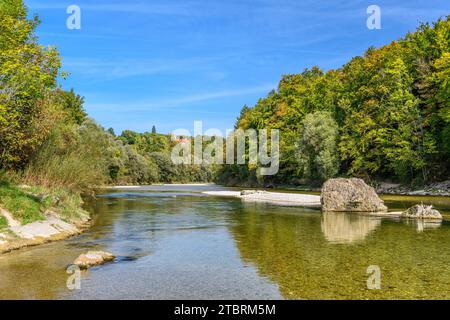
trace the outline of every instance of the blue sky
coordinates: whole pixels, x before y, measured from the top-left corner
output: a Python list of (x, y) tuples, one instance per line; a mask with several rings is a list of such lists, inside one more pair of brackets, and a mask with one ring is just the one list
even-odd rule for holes
[[(205, 128), (217, 128), (223, 131), (233, 126), (242, 106), (246, 104), (252, 106), (272, 89), (276, 88), (281, 75), (300, 72), (305, 68), (317, 65), (325, 70), (339, 67), (354, 56), (362, 54), (370, 46), (380, 46), (398, 38), (415, 29), (420, 22), (431, 22), (450, 13), (450, 1), (387, 1), (257, 0), (129, 0), (70, 0), (25, 0), (31, 13), (37, 13), (42, 21), (37, 33), (42, 44), (57, 46), (63, 57), (63, 69), (72, 75), (61, 84), (67, 89), (74, 88), (76, 92), (85, 96), (87, 113), (106, 128), (112, 127), (118, 132), (129, 129), (141, 132), (150, 131), (155, 124), (159, 132), (167, 133), (179, 128), (192, 129), (194, 120), (202, 120)], [(367, 7), (373, 3), (381, 8), (382, 30), (370, 30), (366, 27)], [(66, 28), (67, 7), (74, 4), (81, 8), (81, 30), (70, 30)]]

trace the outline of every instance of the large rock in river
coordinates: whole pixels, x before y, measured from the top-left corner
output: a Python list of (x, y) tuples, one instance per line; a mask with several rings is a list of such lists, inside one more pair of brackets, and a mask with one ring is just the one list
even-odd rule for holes
[(384, 205), (384, 201), (380, 199), (375, 191), (375, 189), (365, 183), (362, 179), (354, 178), (348, 179), (338, 178), (329, 180), (323, 185), (322, 189), (321, 198), (322, 210), (326, 212), (334, 211), (337, 212), (386, 212), (388, 208)]

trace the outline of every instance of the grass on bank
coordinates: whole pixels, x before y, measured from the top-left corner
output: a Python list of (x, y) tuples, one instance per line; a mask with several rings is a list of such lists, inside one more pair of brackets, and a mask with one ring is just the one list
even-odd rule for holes
[(9, 211), (13, 215), (15, 219), (19, 221), (23, 224), (27, 224), (35, 221), (44, 220), (44, 216), (41, 210), (41, 204), (38, 199), (35, 199), (27, 194), (16, 186), (12, 185), (8, 182), (1, 181), (0, 184), (0, 206)]
[[(41, 221), (45, 219), (44, 213), (48, 210), (54, 211), (64, 220), (68, 222), (75, 220), (85, 213), (82, 207), (83, 202), (79, 194), (62, 189), (56, 188), (51, 188), (36, 186), (18, 186), (14, 183), (4, 180), (0, 182), (0, 206), (9, 211), (13, 216), (17, 220), (23, 225), (37, 221)], [(8, 226), (6, 219), (0, 215), (0, 229)]]
[(0, 217), (0, 232), (3, 228), (4, 229), (8, 227), (8, 223), (5, 217), (1, 216)]

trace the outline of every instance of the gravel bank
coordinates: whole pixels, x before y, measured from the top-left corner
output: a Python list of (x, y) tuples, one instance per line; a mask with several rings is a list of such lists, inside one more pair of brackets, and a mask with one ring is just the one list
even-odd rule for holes
[(210, 191), (202, 193), (209, 195), (214, 196), (230, 197), (239, 198), (243, 201), (248, 202), (268, 203), (276, 205), (289, 206), (298, 206), (305, 207), (320, 208), (321, 206), (320, 196), (312, 195), (289, 193), (278, 193), (262, 191), (245, 191), (241, 192), (237, 191)]

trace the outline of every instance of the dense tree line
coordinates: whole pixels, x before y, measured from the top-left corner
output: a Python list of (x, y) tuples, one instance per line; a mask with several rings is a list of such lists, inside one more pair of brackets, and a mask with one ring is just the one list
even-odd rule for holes
[(67, 75), (60, 71), (61, 65), (59, 53), (54, 47), (45, 48), (39, 45), (34, 32), (39, 22), (38, 18), (27, 19), (27, 11), (22, 0), (0, 0), (0, 172), (13, 174), (23, 181), (40, 185), (68, 187), (75, 190), (82, 190), (88, 187), (104, 184), (143, 184), (159, 182), (211, 181), (213, 177), (212, 168), (200, 166), (173, 166), (170, 156), (173, 144), (169, 136), (158, 134), (155, 127), (148, 133), (141, 134), (130, 131), (125, 131), (117, 137), (112, 129), (105, 130), (88, 117), (83, 107), (84, 99), (73, 91), (65, 91), (59, 87), (57, 79)]
[(58, 84), (58, 78), (67, 76), (61, 69), (60, 55), (55, 48), (40, 46), (34, 31), (39, 22), (37, 17), (29, 19), (22, 0), (0, 0), (0, 172), (12, 172), (23, 179), (39, 184), (68, 186), (74, 189), (81, 189), (98, 184), (142, 184), (160, 182), (173, 182), (216, 181), (229, 184), (280, 184), (319, 183), (333, 176), (360, 176), (367, 180), (386, 179), (416, 184), (448, 178), (450, 171), (450, 23), (448, 17), (431, 24), (423, 24), (414, 32), (381, 48), (371, 48), (361, 57), (356, 57), (339, 69), (324, 72), (316, 66), (301, 73), (283, 76), (276, 91), (272, 92), (253, 107), (244, 106), (235, 126), (242, 129), (281, 129), (280, 170), (276, 176), (261, 177), (255, 165), (222, 165), (217, 175), (215, 166), (173, 165), (170, 155), (174, 143), (168, 135), (158, 134), (154, 126), (150, 132), (140, 133), (126, 130), (117, 136), (112, 129), (106, 130), (88, 118), (83, 106), (84, 99), (73, 91), (64, 91)]
[(244, 129), (281, 129), (281, 161), (279, 174), (272, 177), (258, 177), (256, 168), (245, 166), (223, 167), (218, 178), (222, 182), (232, 184), (247, 184), (278, 183), (283, 184), (320, 183), (326, 179), (338, 175), (360, 176), (368, 180), (389, 180), (417, 184), (448, 178), (450, 173), (450, 22), (448, 17), (431, 24), (423, 24), (414, 32), (381, 48), (371, 48), (361, 57), (356, 57), (339, 69), (325, 72), (316, 67), (297, 74), (283, 76), (278, 88), (251, 108), (244, 106), (235, 126)]

